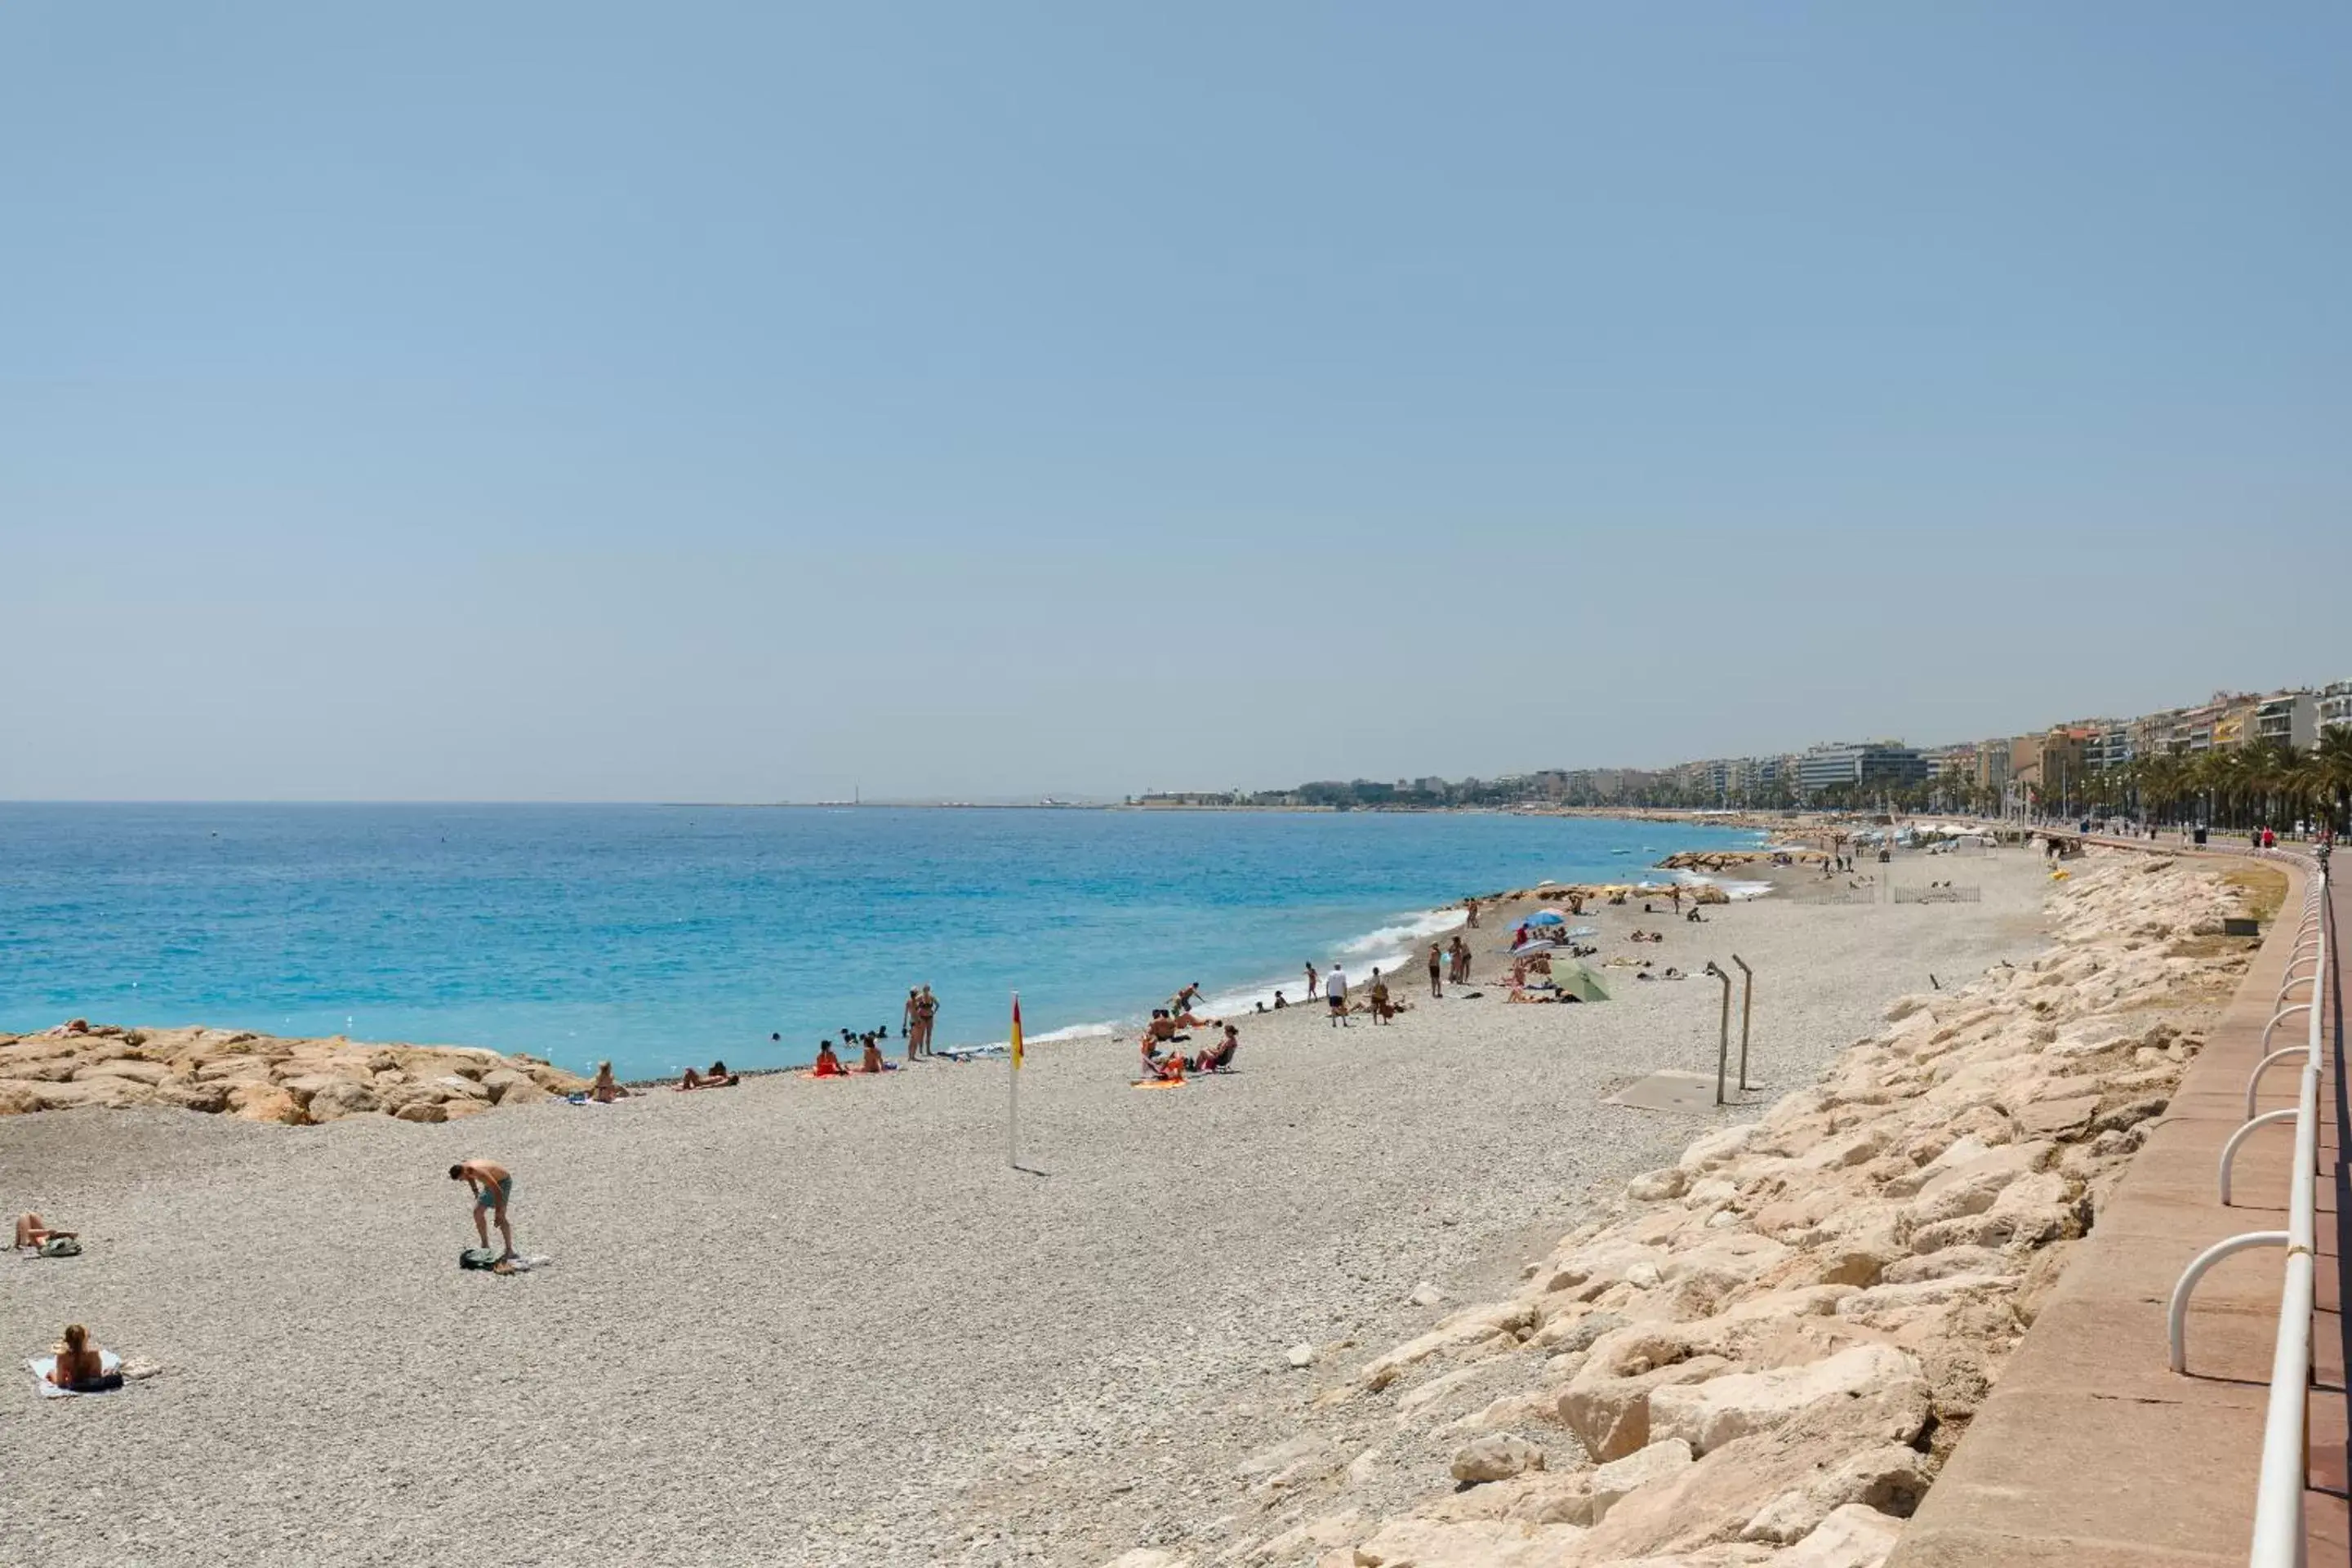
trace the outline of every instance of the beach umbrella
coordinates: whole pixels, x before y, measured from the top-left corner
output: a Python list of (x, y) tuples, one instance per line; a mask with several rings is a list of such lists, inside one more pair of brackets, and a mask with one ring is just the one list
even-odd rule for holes
[(1567, 919), (1560, 911), (1549, 909), (1543, 909), (1529, 917), (1526, 923), (1531, 926), (1548, 926), (1564, 924)]

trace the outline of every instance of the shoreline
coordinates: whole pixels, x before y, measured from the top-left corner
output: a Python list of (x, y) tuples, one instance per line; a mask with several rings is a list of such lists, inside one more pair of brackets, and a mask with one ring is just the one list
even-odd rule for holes
[[(527, 1105), (457, 1127), (354, 1117), (299, 1131), (157, 1109), (0, 1119), (0, 1167), (29, 1173), (25, 1203), (85, 1236), (84, 1258), (23, 1268), (0, 1310), (0, 1339), (45, 1344), (68, 1320), (165, 1369), (122, 1397), (0, 1438), (11, 1472), (60, 1507), (0, 1522), (0, 1556), (94, 1566), (131, 1536), (161, 1568), (205, 1563), (231, 1527), (265, 1560), (354, 1565), (395, 1533), (416, 1563), (524, 1563), (632, 1553), (648, 1560), (835, 1565), (1093, 1563), (1296, 1500), (1347, 1474), (1355, 1452), (1296, 1451), (1276, 1469), (1235, 1470), (1294, 1438), (1346, 1366), (1509, 1284), (1520, 1262), (1706, 1128), (1759, 1113), (1762, 1104), (1687, 1119), (1609, 1104), (1622, 1084), (1659, 1066), (1712, 1069), (1718, 1004), (1713, 983), (1614, 984), (1605, 1005), (1507, 1006), (1496, 991), (1432, 999), (1403, 975), (1396, 1024), (1337, 1028), (1307, 1008), (1244, 1017), (1240, 1071), (1160, 1094), (1132, 1091), (1129, 1058), (1078, 1041), (1033, 1049), (1021, 1090), (1023, 1172), (1005, 1169), (1003, 1071), (916, 1071), (837, 1083), (761, 1077), (723, 1095), (656, 1093), (610, 1106)], [(2015, 855), (1986, 869), (1986, 902), (1937, 908), (1845, 903), (1796, 874), (1771, 898), (1706, 909), (1704, 926), (1603, 906), (1603, 956), (1684, 968), (1738, 951), (1759, 970), (1754, 1080), (1781, 1089), (1810, 1080), (1902, 990), (2039, 950), (2042, 869)], [(517, 1281), (458, 1274), (448, 1257), (472, 1235), (440, 1167), (478, 1154), (517, 1172), (519, 1243), (557, 1265)], [(582, 1475), (627, 1494), (671, 1488), (717, 1445), (758, 1456), (691, 1510), (593, 1519), (572, 1506)], [(1395, 1428), (1359, 1485), (1366, 1507), (1403, 1506), (1444, 1458), (1419, 1432)], [(445, 1440), (450, 1428), (510, 1421), (528, 1407), (509, 1462), (487, 1476)], [(282, 1265), (215, 1245), (222, 1212), (257, 1233), (308, 1238)], [(492, 1537), (420, 1500), (464, 1494), (510, 1522)], [(1480, 982), (1502, 970), (1509, 931), (1500, 912), (1475, 932)], [(285, 1324), (289, 1355), (255, 1362), (251, 1324)], [(722, 1373), (673, 1388), (680, 1345)], [(1664, 926), (1662, 947), (1628, 943), (1633, 926)], [(245, 1435), (234, 1456), (200, 1438), (225, 1428)], [(336, 1480), (350, 1463), (385, 1483), (356, 1489)], [(418, 1379), (464, 1345), (457, 1374)], [(1202, 1565), (1244, 1543), (1229, 1525)]]
[[(744, 1033), (740, 1009), (724, 1030), (703, 1030), (690, 1017), (681, 1018), (668, 1039), (614, 1037), (599, 1040), (594, 1027), (573, 1029), (570, 1039), (541, 1039), (530, 1027), (498, 1028), (492, 999), (470, 998), (461, 1016), (442, 1019), (383, 1017), (408, 1010), (397, 997), (367, 998), (350, 1011), (380, 1014), (372, 1029), (364, 1017), (353, 1030), (343, 1017), (320, 1018), (321, 1010), (341, 1015), (346, 1005), (297, 1007), (300, 1016), (279, 1016), (281, 1005), (180, 1007), (163, 1013), (160, 1024), (131, 997), (105, 997), (76, 992), (44, 1018), (19, 1016), (23, 1036), (40, 1034), (68, 1014), (127, 1022), (125, 1026), (148, 1032), (194, 1028), (293, 1039), (343, 1037), (403, 1046), (429, 1044), (450, 1049), (478, 1048), (558, 1062), (573, 1072), (592, 1072), (598, 1059), (614, 1058), (625, 1083), (643, 1084), (674, 1080), (685, 1067), (724, 1057), (740, 1072), (786, 1072), (806, 1068), (814, 1058), (814, 1046), (800, 1027), (775, 1028), (763, 1017)], [(1401, 960), (1412, 942), (1446, 933), (1459, 922), (1463, 889), (1449, 901), (1421, 903), (1408, 894), (1384, 909), (1362, 898), (1364, 926), (1327, 936), (1251, 938), (1258, 957), (1223, 953), (1205, 966), (1194, 964), (1189, 975), (1177, 973), (1188, 961), (1180, 956), (1164, 970), (1168, 992), (1191, 977), (1207, 980), (1206, 1012), (1246, 1012), (1259, 1000), (1270, 1001), (1276, 985), (1294, 991), (1265, 952), (1287, 948), (1315, 955), (1319, 967), (1337, 956), (1356, 969)], [(1032, 1040), (1116, 1036), (1139, 1025), (1166, 996), (1155, 988), (1133, 988), (1125, 977), (1105, 1005), (1090, 1005), (1083, 995), (1047, 1015), (1059, 1019), (1031, 1034)], [(985, 1052), (1004, 1044), (1004, 1019), (976, 1023), (973, 1008), (960, 1000), (945, 1039), (956, 1050)], [(1313, 904), (1293, 897), (1263, 900), (1256, 925), (1314, 930), (1318, 921)], [(898, 1045), (899, 992), (876, 991), (880, 1005), (867, 1012), (871, 999), (835, 1011), (832, 1025), (841, 1016), (876, 1016), (895, 1032), (890, 1045)], [(1683, 854), (1673, 835), (1654, 847), (1643, 847), (1649, 864), (1637, 872), (1629, 859), (1621, 874), (1627, 880), (1646, 881), (1669, 875), (1661, 861)], [(1412, 875), (1398, 879), (1435, 893), (1453, 879), (1417, 865)], [(934, 970), (933, 988), (962, 998), (971, 989)], [(1482, 808), (1448, 815), (1507, 816)], [(803, 1019), (829, 1037), (837, 1031), (822, 1022)], [(1551, 883), (1550, 888), (1563, 897), (1573, 884)], [(918, 972), (929, 960), (916, 958), (910, 968)], [(765, 1037), (781, 1032), (788, 1038), (772, 1041)], [(1718, 829), (1720, 823), (1687, 824)], [(541, 1005), (544, 999), (534, 998), (524, 1005)]]

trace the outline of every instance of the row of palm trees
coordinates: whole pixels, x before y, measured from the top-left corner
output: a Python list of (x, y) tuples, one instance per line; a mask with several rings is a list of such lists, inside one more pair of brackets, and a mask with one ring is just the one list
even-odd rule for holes
[(2119, 814), (2159, 823), (2191, 822), (2225, 829), (2267, 826), (2284, 830), (2297, 823), (2332, 822), (2339, 830), (2347, 828), (2347, 813), (2352, 806), (2352, 726), (2330, 725), (2308, 751), (2273, 741), (2191, 753), (2140, 757), (2122, 767), (2092, 774), (2084, 783), (2083, 808), (2094, 815)]
[[(2297, 823), (2331, 823), (2342, 833), (2352, 829), (2352, 726), (2332, 725), (2322, 731), (2315, 745), (2306, 751), (2273, 742), (2213, 749), (2200, 753), (2154, 755), (2072, 779), (2046, 781), (2037, 803), (2046, 815), (2120, 816), (2160, 825), (2200, 824), (2221, 829), (2242, 829), (2263, 825), (2287, 831)], [(1947, 778), (1886, 793), (1897, 807), (1970, 810), (1989, 816), (2000, 814), (2003, 804), (2000, 791)]]

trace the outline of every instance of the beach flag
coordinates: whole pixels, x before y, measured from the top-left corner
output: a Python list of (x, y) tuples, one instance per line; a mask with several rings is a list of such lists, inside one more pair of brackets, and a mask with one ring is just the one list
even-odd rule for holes
[(1011, 1030), (1009, 1047), (1011, 1066), (1016, 1071), (1023, 1066), (1024, 1046), (1022, 1021), (1017, 994), (1013, 997)]

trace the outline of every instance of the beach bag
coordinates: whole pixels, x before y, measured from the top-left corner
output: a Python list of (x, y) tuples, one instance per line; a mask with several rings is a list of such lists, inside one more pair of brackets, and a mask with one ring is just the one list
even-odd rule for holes
[(79, 1241), (70, 1237), (52, 1237), (43, 1242), (38, 1249), (38, 1255), (43, 1258), (64, 1258), (81, 1255), (82, 1248)]
[(498, 1259), (498, 1252), (485, 1247), (463, 1249), (459, 1256), (459, 1266), (462, 1270), (486, 1270), (493, 1268)]

